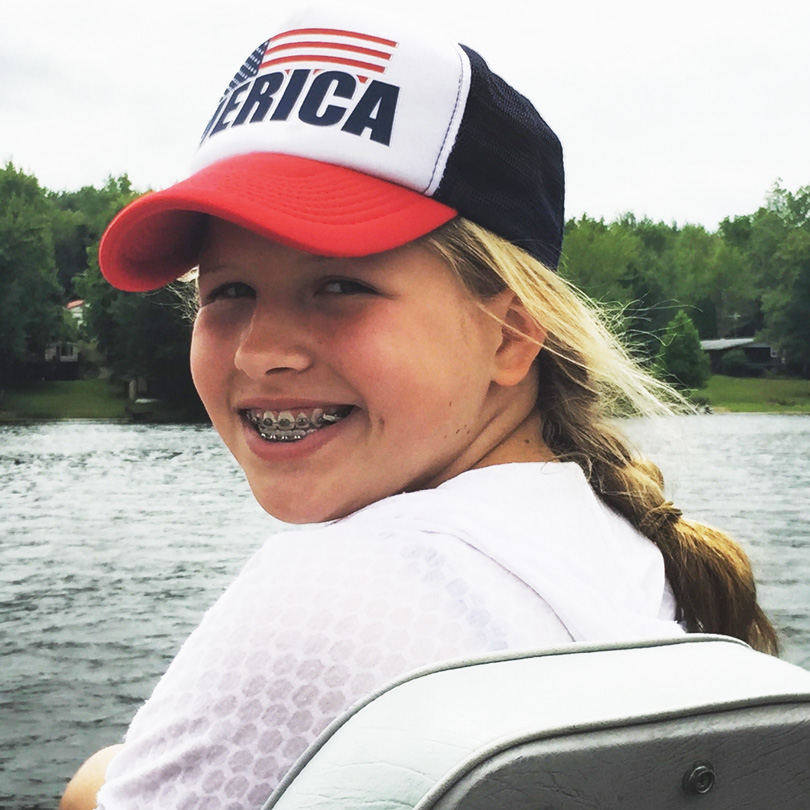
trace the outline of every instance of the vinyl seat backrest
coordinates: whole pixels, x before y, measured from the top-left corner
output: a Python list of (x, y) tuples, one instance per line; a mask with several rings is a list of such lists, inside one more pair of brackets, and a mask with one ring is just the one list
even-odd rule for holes
[(810, 809), (810, 672), (751, 650), (741, 642), (717, 636), (693, 635), (656, 642), (599, 646), (572, 645), (559, 649), (450, 663), (404, 677), (335, 721), (301, 759), (264, 806), (264, 810), (410, 810), (653, 810), (683, 807), (710, 810), (802, 810)]

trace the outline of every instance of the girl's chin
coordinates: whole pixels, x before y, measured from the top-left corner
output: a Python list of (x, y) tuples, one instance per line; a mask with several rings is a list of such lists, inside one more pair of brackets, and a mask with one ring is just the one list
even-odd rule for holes
[(296, 498), (294, 504), (287, 500), (280, 500), (277, 492), (272, 495), (257, 488), (252, 488), (254, 496), (264, 511), (274, 518), (288, 524), (299, 525), (322, 523), (345, 517), (368, 504), (362, 503), (355, 506), (343, 503), (327, 504), (322, 498), (314, 502), (309, 502), (304, 499)]

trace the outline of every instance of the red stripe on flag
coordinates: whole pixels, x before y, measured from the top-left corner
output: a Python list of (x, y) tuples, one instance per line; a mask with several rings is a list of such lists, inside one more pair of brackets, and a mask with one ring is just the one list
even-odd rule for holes
[(270, 39), (269, 42), (290, 36), (309, 35), (334, 35), (350, 37), (369, 42), (372, 42), (393, 48), (397, 46), (398, 42), (378, 37), (344, 30), (320, 28), (312, 28), (310, 29), (297, 29), (281, 33)]
[(265, 53), (265, 58), (272, 53), (300, 48), (320, 48), (349, 51), (367, 56), (377, 57), (386, 60), (390, 60), (391, 54), (386, 52), (344, 43), (335, 43), (324, 41), (298, 41), (300, 42), (289, 43), (268, 47)]
[(291, 56), (281, 57), (263, 62), (260, 66), (261, 69), (277, 64), (296, 62), (323, 62), (332, 63), (369, 70), (379, 73), (385, 72), (385, 67), (357, 60), (353, 60), (340, 57), (334, 57), (318, 55), (303, 55), (301, 56)]

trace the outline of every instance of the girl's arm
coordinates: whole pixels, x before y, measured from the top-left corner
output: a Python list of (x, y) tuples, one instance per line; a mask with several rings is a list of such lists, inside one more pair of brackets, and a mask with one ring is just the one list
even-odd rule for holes
[(85, 761), (67, 785), (59, 805), (59, 810), (95, 810), (97, 804), (96, 799), (98, 791), (104, 783), (108, 764), (123, 746), (118, 744), (101, 749)]

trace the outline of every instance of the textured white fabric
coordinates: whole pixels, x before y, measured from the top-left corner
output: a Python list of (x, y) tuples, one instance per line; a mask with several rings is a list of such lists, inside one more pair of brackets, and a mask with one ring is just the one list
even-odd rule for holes
[(112, 761), (98, 802), (102, 810), (144, 808), (259, 808), (295, 760), (335, 716), (384, 683), (409, 670), (441, 660), (501, 650), (555, 645), (573, 640), (680, 634), (658, 550), (596, 500), (578, 468), (570, 464), (511, 464), (467, 472), (436, 489), (391, 497), (338, 522), (272, 536), (205, 616), (131, 724), (123, 751)]

